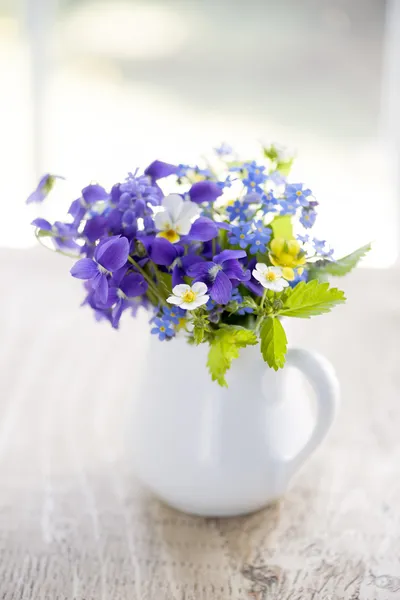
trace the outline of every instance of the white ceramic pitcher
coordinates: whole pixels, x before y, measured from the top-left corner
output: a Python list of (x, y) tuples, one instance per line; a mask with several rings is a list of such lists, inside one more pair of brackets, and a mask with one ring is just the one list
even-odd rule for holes
[(286, 365), (295, 367), (304, 373), (315, 393), (316, 409), (314, 417), (310, 399), (299, 393), (297, 385), (291, 385), (288, 368), (275, 372), (263, 362), (258, 346), (244, 349), (227, 374), (228, 388), (222, 388), (211, 379), (206, 367), (208, 345), (192, 346), (182, 339), (162, 342), (152, 337), (144, 369), (138, 375), (141, 382), (136, 388), (133, 416), (130, 433), (135, 471), (144, 484), (168, 504), (183, 511), (204, 516), (232, 516), (255, 511), (283, 495), (293, 476), (325, 437), (332, 423), (338, 402), (338, 384), (333, 369), (326, 359), (302, 349), (289, 349)]

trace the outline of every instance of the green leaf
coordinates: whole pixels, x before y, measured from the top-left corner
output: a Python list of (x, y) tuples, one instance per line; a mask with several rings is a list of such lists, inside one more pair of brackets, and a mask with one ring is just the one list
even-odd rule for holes
[(193, 330), (193, 335), (196, 345), (199, 345), (204, 340), (205, 330), (204, 326), (200, 326), (195, 326)]
[(371, 243), (369, 243), (350, 254), (336, 261), (321, 260), (313, 264), (310, 270), (314, 276), (324, 275), (343, 276), (349, 273), (358, 263), (371, 249)]
[(298, 284), (292, 289), (290, 293), (287, 293), (283, 308), (279, 312), (282, 316), (306, 318), (317, 315), (329, 312), (336, 305), (345, 302), (344, 292), (336, 288), (330, 288), (328, 283), (321, 283), (316, 280), (313, 280), (306, 283), (302, 282)]
[(294, 160), (294, 158), (291, 158), (286, 161), (278, 162), (276, 166), (276, 170), (281, 173), (283, 177), (287, 177), (290, 173)]
[(244, 347), (257, 344), (257, 339), (256, 335), (253, 331), (237, 326), (225, 326), (216, 332), (214, 339), (210, 342), (210, 349), (208, 355), (207, 365), (213, 381), (217, 381), (219, 385), (227, 387), (227, 383), (225, 378), (225, 374), (229, 369), (233, 360), (239, 357), (239, 350)]
[(278, 318), (268, 317), (262, 323), (260, 331), (261, 345), (261, 352), (265, 362), (272, 368), (276, 370), (283, 367), (286, 359), (287, 345), (287, 339), (285, 331), (281, 323)]
[(286, 215), (284, 216), (279, 216), (274, 218), (270, 225), (273, 231), (274, 238), (283, 238), (290, 241), (293, 237), (293, 231), (292, 220), (290, 215)]

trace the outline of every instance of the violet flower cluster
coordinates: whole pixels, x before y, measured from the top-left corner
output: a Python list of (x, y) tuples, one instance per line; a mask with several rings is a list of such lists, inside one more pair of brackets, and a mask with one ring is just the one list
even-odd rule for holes
[[(141, 306), (150, 313), (151, 333), (168, 342), (181, 332), (196, 343), (213, 340), (219, 329), (232, 326), (256, 331), (261, 309), (278, 307), (279, 295), (309, 280), (318, 278), (318, 270), (333, 260), (332, 251), (325, 241), (317, 239), (308, 233), (316, 221), (318, 203), (309, 188), (303, 182), (287, 181), (293, 158), (276, 145), (264, 148), (262, 160), (240, 160), (227, 145), (217, 148), (207, 165), (171, 164), (156, 160), (141, 173), (137, 170), (128, 174), (125, 180), (107, 189), (96, 183), (86, 186), (70, 206), (67, 220), (53, 223), (41, 218), (33, 221), (39, 241), (51, 240), (56, 251), (76, 257), (70, 275), (84, 282), (85, 295), (84, 304), (90, 306), (97, 320), (106, 320), (117, 329), (124, 314), (135, 315)], [(42, 202), (56, 182), (57, 176), (45, 175), (29, 198), (29, 202)], [(162, 191), (167, 178), (169, 190), (174, 183), (174, 192), (167, 194)]]

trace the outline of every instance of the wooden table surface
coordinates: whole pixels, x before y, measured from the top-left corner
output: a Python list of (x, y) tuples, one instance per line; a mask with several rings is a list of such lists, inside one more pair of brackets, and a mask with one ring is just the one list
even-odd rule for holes
[(118, 334), (105, 325), (95, 324), (88, 310), (78, 307), (82, 296), (80, 283), (68, 277), (69, 261), (40, 249), (33, 251), (0, 251), (1, 288), (0, 309), (0, 600), (140, 600), (245, 600), (249, 598), (285, 600), (396, 600), (400, 599), (400, 279), (396, 272), (360, 270), (346, 282), (349, 303), (328, 316), (292, 323), (291, 342), (321, 351), (335, 364), (342, 387), (342, 409), (330, 436), (305, 467), (282, 502), (248, 517), (225, 519), (202, 519), (179, 514), (143, 491), (131, 471), (124, 433), (131, 397), (135, 389), (135, 370), (140, 369), (147, 332), (146, 320), (128, 321)]

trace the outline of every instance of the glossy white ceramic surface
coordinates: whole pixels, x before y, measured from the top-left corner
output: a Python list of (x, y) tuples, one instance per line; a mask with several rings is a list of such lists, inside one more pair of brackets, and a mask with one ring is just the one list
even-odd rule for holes
[[(208, 346), (189, 346), (185, 340), (176, 339), (168, 343), (152, 339), (147, 350), (148, 359), (137, 383), (130, 432), (130, 440), (135, 471), (144, 484), (168, 504), (183, 511), (205, 516), (230, 516), (254, 511), (280, 497), (286, 490), (293, 476), (326, 435), (332, 423), (338, 402), (338, 384), (331, 365), (322, 357), (301, 349), (290, 349), (286, 368), (276, 373), (264, 363), (256, 346), (242, 350), (240, 358), (233, 363), (227, 377), (229, 388), (222, 388), (211, 380), (206, 368)], [(314, 392), (307, 397), (291, 379), (291, 365), (303, 372)], [(316, 408), (313, 412), (313, 394)]]

